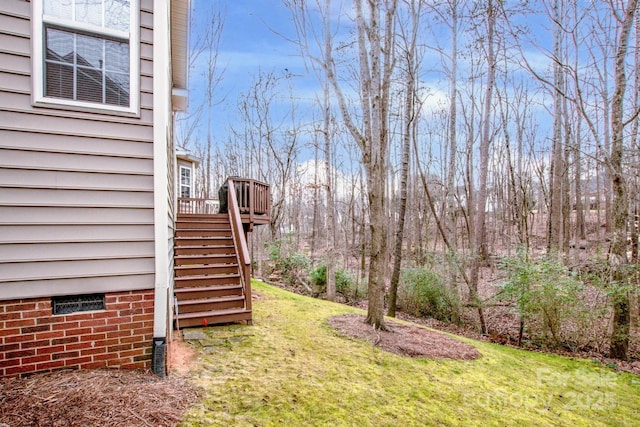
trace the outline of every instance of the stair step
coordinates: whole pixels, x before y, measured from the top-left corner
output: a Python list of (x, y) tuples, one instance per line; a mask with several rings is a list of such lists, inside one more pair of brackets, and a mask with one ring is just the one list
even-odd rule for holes
[(185, 245), (183, 246), (175, 246), (174, 251), (175, 255), (179, 256), (194, 255), (204, 255), (227, 254), (236, 254), (234, 245)]
[(250, 322), (252, 319), (252, 313), (250, 310), (242, 309), (230, 309), (226, 310), (218, 310), (206, 312), (186, 313), (177, 315), (177, 319), (181, 328), (184, 327), (201, 326), (217, 324), (244, 321)]
[(174, 293), (178, 301), (179, 306), (181, 301), (188, 300), (202, 299), (235, 296), (242, 296), (243, 290), (242, 285), (238, 284), (221, 285), (217, 286), (216, 285), (193, 287), (175, 288)]
[(229, 222), (229, 216), (227, 213), (223, 214), (184, 214), (180, 213), (177, 217), (177, 221), (204, 221), (212, 223), (216, 222), (219, 223)]
[(220, 264), (198, 265), (190, 265), (174, 266), (175, 273), (176, 277), (197, 276), (215, 276), (238, 273), (238, 264), (234, 263), (229, 264)]
[(203, 254), (199, 253), (197, 254), (175, 255), (174, 257), (176, 266), (195, 265), (218, 264), (233, 263), (237, 261), (236, 253), (210, 254)]
[(193, 246), (226, 245), (233, 245), (233, 240), (231, 236), (225, 237), (213, 237), (175, 237), (174, 242), (176, 246)]
[(204, 312), (236, 308), (244, 308), (244, 296), (240, 295), (234, 295), (232, 296), (214, 298), (204, 298), (183, 300), (179, 301), (178, 306), (179, 306), (178, 311), (180, 313)]
[(220, 242), (224, 242), (228, 240), (232, 240), (232, 235), (228, 236), (195, 236), (175, 237), (175, 241), (184, 242), (193, 241), (198, 243), (193, 243), (196, 245), (201, 242), (211, 240), (214, 244)]
[(226, 230), (230, 229), (230, 224), (228, 220), (225, 222), (216, 221), (196, 220), (176, 220), (176, 229), (197, 229), (220, 230)]
[(176, 229), (175, 234), (176, 237), (225, 237), (232, 238), (232, 233), (230, 229), (205, 229), (189, 228), (187, 229)]
[(197, 275), (182, 277), (175, 277), (175, 287), (179, 289), (184, 288), (206, 287), (213, 286), (235, 285), (240, 286), (240, 274), (220, 274), (218, 275)]

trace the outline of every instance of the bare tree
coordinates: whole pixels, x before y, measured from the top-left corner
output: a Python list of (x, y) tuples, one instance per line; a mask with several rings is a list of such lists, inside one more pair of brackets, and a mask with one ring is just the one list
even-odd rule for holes
[(362, 161), (366, 173), (369, 214), (370, 244), (369, 263), (367, 323), (379, 329), (387, 329), (384, 320), (384, 299), (385, 279), (384, 275), (387, 245), (386, 238), (386, 166), (385, 157), (387, 152), (388, 138), (387, 128), (390, 100), (389, 92), (392, 74), (395, 66), (395, 58), (393, 52), (395, 28), (393, 23), (398, 0), (387, 0), (379, 2), (367, 2), (368, 9), (366, 17), (363, 8), (362, 0), (355, 0), (359, 79), (359, 95), (362, 119), (362, 129), (356, 123), (356, 118), (349, 109), (344, 92), (336, 74), (335, 62), (332, 53), (325, 63), (327, 76), (335, 92), (345, 125), (362, 152)]
[(205, 111), (206, 125), (206, 146), (200, 148), (204, 155), (204, 162), (203, 166), (205, 170), (203, 187), (205, 198), (211, 198), (213, 193), (211, 178), (212, 157), (211, 156), (213, 141), (212, 139), (214, 107), (224, 101), (224, 97), (218, 91), (224, 70), (218, 63), (218, 55), (224, 22), (222, 14), (218, 11), (213, 11), (201, 39), (196, 42), (196, 52), (201, 52), (200, 54), (204, 55), (206, 66), (203, 71), (206, 83), (205, 95), (203, 105)]
[[(626, 59), (630, 35), (638, 5), (638, 0), (628, 0), (622, 17), (617, 17), (620, 23), (617, 48), (615, 59), (614, 80), (615, 86), (611, 109), (611, 117), (612, 139), (610, 159), (608, 163), (613, 185), (613, 230), (610, 253), (610, 263), (612, 270), (612, 280), (614, 284), (623, 285), (628, 279), (626, 268), (628, 263), (627, 250), (628, 210), (629, 206), (626, 183), (623, 170), (623, 147), (625, 120), (623, 106), (627, 82), (626, 75)], [(613, 328), (610, 349), (610, 357), (626, 360), (629, 342), (630, 322), (630, 302), (629, 291), (623, 290), (616, 293), (614, 299)]]
[(480, 143), (479, 175), (475, 217), (474, 231), (472, 243), (472, 262), (469, 285), (471, 301), (477, 308), (482, 333), (486, 333), (487, 329), (482, 304), (478, 295), (478, 286), (480, 266), (488, 255), (486, 236), (487, 179), (489, 160), (489, 148), (491, 141), (491, 109), (497, 63), (495, 51), (495, 26), (498, 9), (493, 4), (493, 0), (488, 0), (486, 8), (487, 29), (486, 38), (486, 54), (487, 72), (485, 93), (482, 122), (482, 133)]
[(563, 70), (561, 64), (563, 63), (562, 44), (563, 35), (561, 25), (561, 0), (554, 0), (553, 7), (554, 37), (553, 55), (555, 59), (553, 65), (554, 105), (552, 147), (552, 152), (549, 185), (549, 205), (547, 247), (548, 251), (555, 253), (562, 249), (562, 237), (563, 233), (562, 226), (562, 203), (564, 166), (562, 137), (563, 123), (563, 98), (565, 94)]
[[(388, 315), (392, 317), (396, 315), (397, 294), (402, 258), (402, 249), (404, 237), (404, 230), (407, 202), (407, 184), (409, 170), (410, 150), (411, 139), (415, 137), (417, 109), (416, 90), (417, 75), (419, 62), (417, 47), (417, 37), (421, 14), (421, 1), (410, 0), (408, 4), (409, 12), (409, 23), (399, 25), (401, 45), (400, 51), (403, 59), (405, 91), (404, 96), (404, 126), (402, 130), (402, 151), (400, 187), (400, 197), (398, 209), (398, 221), (396, 226), (393, 269), (390, 282)], [(404, 31), (409, 28), (408, 34)]]
[[(295, 174), (300, 146), (301, 125), (296, 116), (297, 106), (290, 94), (290, 87), (282, 88), (283, 82), (288, 85), (289, 76), (279, 77), (273, 72), (259, 72), (248, 91), (241, 96), (238, 107), (240, 115), (243, 119), (242, 129), (234, 131), (238, 139), (246, 141), (241, 156), (250, 163), (242, 174), (271, 183), (272, 202), (270, 220), (270, 231), (272, 239), (277, 237), (284, 219), (287, 215), (287, 205), (290, 187)], [(275, 101), (282, 101), (286, 105), (288, 100), (288, 107), (281, 111), (274, 111)], [(289, 92), (288, 99), (278, 98)]]

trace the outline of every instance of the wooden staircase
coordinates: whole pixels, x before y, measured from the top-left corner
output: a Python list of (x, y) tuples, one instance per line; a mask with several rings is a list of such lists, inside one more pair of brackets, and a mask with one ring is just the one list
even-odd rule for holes
[(243, 285), (241, 268), (229, 214), (179, 214), (176, 223), (174, 246), (175, 257), (174, 261), (175, 277), (174, 293), (177, 301), (175, 320), (178, 328), (244, 321), (250, 324), (252, 317), (250, 287)]
[(251, 262), (247, 242), (247, 233), (252, 231), (254, 225), (268, 224), (270, 220), (270, 185), (251, 179), (231, 177), (226, 180), (228, 213), (218, 213), (219, 200), (193, 198), (178, 198), (174, 245), (174, 265), (175, 275), (174, 292), (176, 304), (174, 316), (176, 328), (210, 325), (244, 321), (248, 323), (252, 322), (250, 267)]

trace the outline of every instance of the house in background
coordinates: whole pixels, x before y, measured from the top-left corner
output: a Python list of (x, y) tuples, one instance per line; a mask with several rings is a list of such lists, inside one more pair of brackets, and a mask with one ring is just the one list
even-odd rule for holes
[(174, 328), (251, 320), (251, 295), (246, 234), (256, 224), (269, 223), (269, 186), (252, 180), (229, 179), (228, 213), (216, 213), (217, 201), (194, 198), (194, 173), (198, 159), (174, 145), (174, 113), (186, 109), (189, 0), (3, 0), (0, 4), (0, 376), (27, 375), (34, 372), (73, 368), (152, 368), (159, 376), (166, 373), (166, 356)]
[(177, 146), (176, 151), (177, 177), (177, 193), (180, 198), (195, 198), (195, 184), (196, 170), (200, 163), (200, 159), (194, 156), (191, 151), (183, 147)]

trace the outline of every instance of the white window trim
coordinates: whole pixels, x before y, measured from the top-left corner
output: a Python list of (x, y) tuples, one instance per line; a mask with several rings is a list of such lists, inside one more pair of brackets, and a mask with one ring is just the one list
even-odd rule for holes
[(31, 1), (32, 5), (32, 98), (34, 106), (69, 109), (84, 111), (131, 115), (139, 117), (140, 113), (140, 13), (139, 0), (131, 0), (130, 7), (130, 28), (129, 32), (100, 28), (99, 34), (124, 39), (128, 39), (130, 51), (130, 103), (129, 107), (50, 97), (44, 96), (44, 23), (59, 24), (61, 28), (66, 28), (97, 33), (92, 25), (79, 22), (74, 22), (43, 15), (43, 0)]
[(182, 194), (182, 187), (186, 187), (187, 186), (182, 183), (182, 170), (184, 169), (189, 171), (189, 175), (190, 179), (189, 188), (190, 195), (189, 198), (193, 198), (193, 172), (192, 168), (186, 166), (180, 165), (179, 170), (179, 186), (178, 191), (179, 197), (183, 197)]

